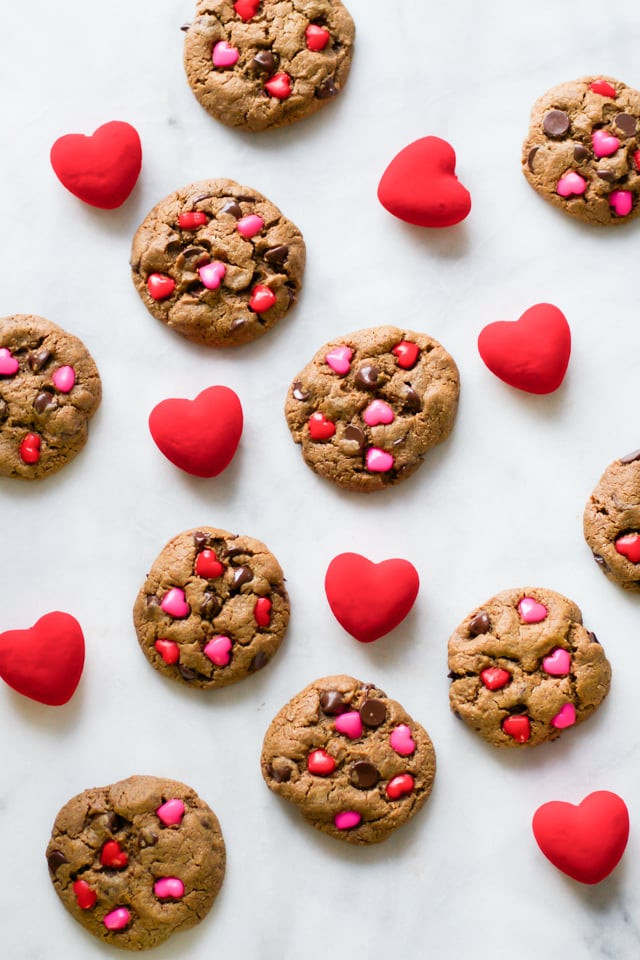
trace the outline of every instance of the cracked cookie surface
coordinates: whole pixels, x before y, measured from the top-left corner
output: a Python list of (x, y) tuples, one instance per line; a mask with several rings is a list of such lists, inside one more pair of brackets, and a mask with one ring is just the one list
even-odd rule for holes
[(80, 340), (44, 318), (32, 315), (16, 315), (0, 319), (0, 476), (36, 479), (55, 473), (78, 454), (88, 440), (88, 422), (98, 408), (101, 398), (101, 382), (95, 362)]
[(640, 449), (613, 462), (604, 472), (585, 507), (583, 525), (585, 539), (592, 551), (594, 559), (608, 578), (628, 590), (640, 591)]
[(345, 85), (351, 65), (355, 28), (350, 14), (339, 0), (245, 0), (199, 0), (194, 21), (186, 29), (184, 56), (185, 69), (190, 86), (204, 109), (221, 122), (233, 127), (257, 131), (283, 126), (308, 116), (334, 100)]
[(553, 87), (534, 103), (529, 133), (523, 145), (522, 168), (526, 179), (542, 197), (567, 213), (588, 223), (614, 225), (632, 220), (640, 211), (640, 93), (614, 78), (591, 76)]
[(453, 426), (459, 397), (459, 374), (454, 360), (437, 341), (425, 334), (385, 326), (362, 330), (331, 341), (320, 349), (309, 364), (298, 374), (288, 391), (285, 407), (285, 415), (294, 440), (301, 445), (305, 462), (317, 473), (344, 488), (367, 492), (387, 487), (409, 476), (420, 464), (426, 452), (447, 438)]
[(502, 592), (471, 613), (449, 639), (450, 708), (488, 742), (498, 747), (531, 746), (557, 738), (563, 729), (581, 722), (596, 710), (609, 691), (611, 668), (595, 635), (583, 626), (581, 611), (572, 601), (548, 589), (522, 588)]
[(227, 179), (216, 179), (193, 183), (166, 197), (151, 210), (134, 235), (131, 256), (132, 277), (141, 299), (152, 314), (172, 329), (194, 342), (213, 347), (240, 345), (259, 338), (290, 310), (301, 288), (306, 256), (305, 245), (300, 231), (278, 208), (257, 191)]
[(135, 602), (134, 624), (141, 649), (153, 667), (172, 680), (200, 688), (222, 687), (239, 681), (263, 668), (277, 652), (287, 628), (290, 608), (282, 571), (276, 559), (263, 543), (250, 537), (238, 536), (218, 528), (203, 526), (182, 533), (172, 539), (157, 557)]
[(376, 687), (345, 675), (317, 679), (294, 697), (274, 718), (264, 738), (261, 761), (263, 777), (271, 790), (298, 806), (303, 816), (312, 826), (333, 837), (355, 844), (369, 844), (384, 840), (422, 807), (431, 792), (436, 770), (435, 751), (427, 732), (407, 714), (403, 707)]
[(46, 852), (51, 880), (64, 906), (79, 923), (105, 943), (133, 951), (158, 946), (176, 931), (186, 930), (200, 922), (211, 908), (223, 881), (225, 866), (225, 847), (217, 817), (190, 787), (177, 781), (147, 776), (135, 776), (105, 787), (89, 789), (69, 800), (57, 815)]

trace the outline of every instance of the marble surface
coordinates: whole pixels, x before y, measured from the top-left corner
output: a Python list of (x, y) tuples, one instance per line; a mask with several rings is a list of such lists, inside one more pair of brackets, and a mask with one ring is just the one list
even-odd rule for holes
[[(581, 533), (582, 506), (606, 464), (640, 445), (637, 386), (640, 367), (637, 285), (639, 223), (609, 233), (582, 226), (549, 207), (527, 186), (518, 166), (533, 99), (557, 82), (600, 71), (640, 87), (637, 46), (640, 13), (635, 3), (540, 0), (535, 4), (349, 0), (359, 34), (352, 76), (341, 101), (291, 129), (256, 136), (229, 131), (204, 114), (183, 78), (181, 24), (192, 17), (192, 0), (111, 0), (101, 7), (78, 0), (2, 4), (0, 194), (4, 220), (1, 313), (39, 312), (85, 339), (101, 369), (105, 394), (86, 451), (60, 475), (33, 486), (1, 480), (0, 630), (29, 625), (52, 608), (71, 611), (84, 626), (88, 657), (81, 687), (67, 707), (47, 709), (0, 688), (0, 922), (3, 954), (16, 960), (88, 960), (112, 953), (70, 920), (50, 886), (43, 854), (55, 813), (71, 794), (139, 772), (174, 777), (192, 784), (219, 814), (228, 847), (228, 878), (211, 914), (201, 926), (157, 949), (154, 957), (200, 960), (211, 956), (319, 960), (329, 955), (539, 960), (635, 959), (640, 949), (638, 630), (640, 600), (608, 583), (592, 562)], [(151, 205), (177, 186), (208, 176), (229, 176), (264, 191), (303, 229), (309, 253), (305, 287), (297, 308), (260, 342), (228, 354), (198, 349), (148, 316), (131, 284), (127, 264), (132, 233)], [(281, 416), (286, 386), (317, 348), (334, 335), (391, 320), (433, 334), (452, 353), (461, 368), (462, 398), (455, 432), (406, 484), (369, 497), (338, 492), (306, 468)], [(315, 676), (342, 671), (377, 682), (428, 728), (437, 749), (439, 766), (433, 797), (420, 815), (379, 848), (352, 849), (316, 833), (263, 785), (257, 762), (264, 730), (281, 705)], [(546, 584), (576, 600), (613, 662), (612, 694), (596, 716), (555, 743), (530, 751), (498, 753), (478, 739), (448, 711), (446, 645), (449, 633), (471, 608), (502, 588)], [(276, 661), (253, 679), (210, 695), (173, 686), (151, 670), (139, 651), (131, 623), (132, 601), (153, 558), (172, 535), (198, 523), (217, 525), (264, 539), (284, 566), (292, 600), (291, 630)], [(613, 789), (628, 801), (633, 831), (623, 863), (596, 888), (581, 887), (556, 871), (538, 852), (529, 827), (534, 809), (551, 798), (576, 802), (595, 789)], [(179, 472), (159, 455), (146, 429), (148, 411), (165, 396), (190, 396), (216, 382), (239, 393), (247, 420), (240, 451), (224, 476), (202, 482)], [(347, 549), (378, 560), (401, 555), (416, 564), (423, 582), (417, 605), (401, 629), (372, 646), (358, 645), (332, 620), (322, 583), (329, 559)], [(458, 173), (474, 198), (467, 222), (443, 232), (420, 231), (392, 219), (375, 200), (378, 178), (397, 149), (428, 133), (448, 138), (458, 152)], [(564, 387), (550, 397), (524, 396), (491, 377), (476, 352), (477, 332), (494, 319), (513, 319), (541, 300), (558, 304), (573, 327), (573, 354)], [(63, 132), (89, 132), (110, 119), (128, 120), (140, 131), (145, 155), (142, 178), (127, 204), (111, 214), (84, 206), (60, 187), (48, 164), (49, 147)]]

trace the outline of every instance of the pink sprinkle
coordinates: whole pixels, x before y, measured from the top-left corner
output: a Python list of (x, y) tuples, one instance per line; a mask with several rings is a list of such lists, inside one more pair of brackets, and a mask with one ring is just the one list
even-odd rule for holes
[(569, 172), (558, 181), (557, 186), (557, 193), (564, 198), (572, 195), (581, 195), (587, 190), (587, 181), (576, 172)]
[(162, 600), (160, 605), (162, 610), (177, 619), (184, 618), (188, 616), (190, 612), (190, 608), (186, 601), (185, 594), (183, 590), (179, 588), (172, 588), (165, 595)]
[(390, 745), (395, 752), (402, 756), (409, 756), (415, 752), (416, 746), (411, 734), (409, 726), (405, 724), (399, 724), (392, 732), (390, 736)]
[(353, 350), (345, 346), (339, 346), (330, 351), (325, 357), (325, 361), (336, 374), (343, 376), (349, 372)]
[(184, 894), (184, 884), (180, 879), (173, 877), (166, 877), (156, 881), (154, 885), (154, 894), (160, 899), (181, 899)]
[(609, 202), (615, 213), (619, 216), (627, 216), (631, 211), (633, 203), (633, 196), (630, 191), (622, 190), (614, 191), (609, 195)]
[(156, 814), (165, 825), (169, 826), (181, 823), (183, 817), (185, 812), (185, 806), (183, 801), (178, 798), (172, 798), (156, 809)]
[(575, 706), (571, 703), (566, 703), (556, 715), (552, 718), (551, 723), (552, 726), (558, 729), (563, 729), (575, 724), (576, 716)]
[(518, 610), (521, 618), (524, 623), (538, 623), (544, 621), (548, 615), (548, 610), (545, 605), (537, 601), (531, 597), (523, 597), (518, 604)]
[(223, 68), (235, 65), (239, 58), (239, 54), (238, 50), (226, 41), (220, 41), (214, 45), (212, 56), (213, 63), (215, 67)]
[(237, 228), (239, 233), (244, 237), (249, 239), (258, 234), (264, 228), (264, 221), (259, 215), (249, 215), (244, 217), (237, 222)]
[(370, 426), (374, 426), (380, 424), (390, 424), (396, 418), (392, 409), (385, 401), (376, 399), (366, 408), (363, 414), (363, 418), (366, 424)]
[(598, 158), (610, 156), (614, 154), (618, 149), (620, 145), (619, 139), (603, 129), (597, 129), (592, 135), (592, 142), (594, 153)]
[(359, 825), (362, 820), (362, 816), (355, 811), (342, 811), (334, 816), (334, 824), (337, 829), (342, 830), (347, 830)]
[(225, 666), (231, 661), (231, 652), (232, 642), (227, 636), (214, 636), (207, 644), (204, 648), (204, 653), (216, 666)]
[(19, 370), (19, 362), (15, 359), (7, 348), (0, 348), (0, 375), (5, 376), (12, 376)]
[(395, 463), (393, 456), (385, 451), (371, 446), (366, 453), (366, 468), (371, 472), (386, 472), (392, 469)]
[(342, 714), (337, 717), (334, 725), (336, 730), (352, 739), (357, 739), (362, 735), (363, 729), (362, 719), (357, 711), (350, 711)]
[(202, 282), (207, 289), (213, 290), (218, 289), (226, 273), (226, 265), (219, 261), (213, 261), (197, 269)]
[(117, 931), (126, 927), (129, 923), (131, 919), (130, 911), (127, 908), (121, 907), (112, 911), (103, 918), (103, 922), (106, 928), (111, 931)]
[(548, 674), (552, 676), (565, 676), (569, 674), (571, 666), (571, 658), (569, 652), (562, 648), (555, 648), (550, 655), (543, 658), (542, 665), (543, 670)]
[(58, 368), (53, 374), (52, 379), (55, 386), (61, 393), (69, 393), (75, 384), (75, 380), (76, 380), (74, 368), (68, 365)]

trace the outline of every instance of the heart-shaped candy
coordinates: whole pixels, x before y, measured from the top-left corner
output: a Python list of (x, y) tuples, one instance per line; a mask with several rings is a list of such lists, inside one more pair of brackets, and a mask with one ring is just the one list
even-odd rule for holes
[(291, 77), (285, 73), (277, 73), (264, 84), (266, 90), (274, 97), (281, 100), (286, 99), (291, 95)]
[(317, 776), (328, 776), (333, 772), (336, 766), (336, 762), (334, 758), (323, 749), (316, 749), (309, 753), (307, 759), (307, 767), (309, 772)]
[(83, 910), (91, 909), (97, 901), (97, 895), (95, 891), (90, 888), (86, 881), (78, 880), (73, 883), (72, 889), (75, 895), (78, 907)]
[(41, 438), (37, 433), (28, 433), (23, 439), (20, 444), (19, 450), (20, 456), (24, 463), (29, 464), (34, 464), (38, 462), (40, 458)]
[(550, 724), (557, 729), (564, 729), (575, 724), (576, 720), (576, 711), (573, 703), (566, 703), (552, 719)]
[(487, 325), (478, 336), (478, 349), (485, 364), (499, 379), (513, 387), (534, 394), (547, 394), (557, 390), (564, 378), (568, 366), (571, 349), (571, 332), (565, 317), (559, 309), (551, 304), (541, 303), (530, 308), (516, 321), (500, 321)]
[(264, 221), (262, 217), (252, 214), (244, 217), (237, 222), (237, 230), (245, 239), (249, 239), (258, 234), (264, 228)]
[(149, 418), (149, 429), (156, 444), (164, 455), (175, 465), (189, 474), (201, 477), (214, 477), (221, 473), (230, 463), (239, 444), (243, 425), (243, 416), (240, 401), (235, 392), (224, 386), (213, 386), (203, 391), (192, 401), (185, 399), (167, 399), (158, 404), (152, 411)]
[(557, 646), (550, 654), (543, 658), (542, 663), (542, 669), (548, 674), (552, 676), (566, 676), (570, 673), (571, 665), (571, 657), (568, 651)]
[(55, 706), (64, 704), (69, 701), (76, 689), (83, 670), (85, 651), (84, 637), (79, 623), (71, 615), (61, 612), (51, 612), (39, 619), (30, 629), (8, 631), (0, 634), (0, 676), (15, 690), (25, 696), (44, 704)]
[(207, 214), (200, 211), (188, 211), (180, 214), (178, 220), (179, 227), (183, 230), (196, 230), (208, 222)]
[(203, 653), (217, 666), (227, 666), (231, 659), (231, 655), (232, 641), (227, 636), (215, 636), (205, 645)]
[(391, 423), (396, 418), (392, 408), (384, 401), (377, 399), (370, 404), (366, 408), (363, 413), (363, 420), (367, 425), (372, 426)]
[(570, 171), (558, 180), (556, 187), (556, 192), (561, 196), (565, 198), (571, 196), (579, 196), (585, 193), (588, 183), (581, 175), (574, 171)]
[(591, 83), (589, 89), (593, 92), (603, 96), (615, 99), (617, 96), (617, 91), (612, 85), (605, 81), (600, 80)]
[(198, 553), (195, 564), (195, 573), (200, 577), (207, 579), (215, 579), (221, 577), (224, 571), (224, 567), (218, 560), (215, 551), (208, 549), (204, 549)]
[(253, 288), (249, 304), (250, 309), (257, 313), (263, 314), (275, 305), (277, 297), (267, 285), (259, 284)]
[(69, 393), (75, 385), (76, 378), (74, 368), (68, 365), (65, 365), (55, 370), (52, 376), (53, 383), (57, 390), (62, 393)]
[(417, 362), (420, 352), (418, 344), (408, 341), (402, 341), (393, 348), (391, 352), (397, 359), (397, 365), (403, 369), (412, 369)]
[(492, 691), (500, 689), (506, 685), (511, 680), (511, 675), (508, 671), (497, 667), (492, 668), (487, 668), (480, 672), (480, 677), (481, 681), (486, 688)]
[(337, 346), (325, 355), (325, 361), (330, 368), (336, 373), (341, 376), (345, 375), (349, 372), (351, 364), (351, 359), (353, 355), (353, 350), (346, 346)]
[(335, 423), (327, 418), (325, 415), (318, 411), (310, 416), (308, 423), (309, 434), (313, 440), (323, 440), (328, 439), (335, 435), (336, 431)]
[(389, 559), (376, 564), (365, 557), (354, 553), (344, 553), (335, 557), (329, 565), (325, 579), (325, 590), (329, 604), (334, 615), (343, 628), (360, 642), (372, 642), (388, 633), (400, 624), (411, 610), (419, 591), (419, 577), (414, 565), (403, 559)]
[(180, 654), (178, 644), (170, 640), (160, 638), (155, 641), (154, 646), (156, 650), (166, 664), (171, 665), (177, 663), (180, 658)]
[(185, 812), (185, 806), (183, 801), (178, 798), (171, 798), (156, 809), (156, 814), (161, 821), (166, 826), (171, 826), (181, 823)]
[(310, 23), (305, 30), (305, 36), (307, 48), (311, 51), (316, 52), (322, 51), (328, 44), (330, 37), (330, 32), (326, 29), (316, 24)]
[(542, 805), (534, 814), (532, 824), (534, 836), (542, 852), (555, 867), (575, 880), (585, 884), (595, 884), (606, 878), (613, 870), (621, 859), (627, 843), (629, 831), (629, 814), (624, 802), (617, 794), (607, 791), (597, 791), (589, 795), (577, 806), (566, 802), (554, 801)]
[(523, 714), (516, 714), (508, 717), (503, 721), (502, 726), (503, 732), (514, 739), (519, 743), (525, 743), (530, 739), (531, 731), (530, 718)]
[(395, 752), (402, 756), (408, 756), (415, 753), (416, 745), (412, 737), (410, 727), (405, 724), (399, 724), (392, 732), (389, 739), (390, 745)]
[(218, 289), (226, 273), (226, 265), (220, 261), (213, 261), (198, 268), (198, 272), (203, 285), (208, 289), (213, 290)]
[(545, 605), (530, 597), (523, 597), (518, 604), (518, 609), (522, 622), (531, 624), (544, 621), (548, 615), (548, 610)]
[(175, 280), (169, 276), (158, 273), (152, 273), (147, 280), (147, 291), (154, 301), (161, 301), (166, 299), (171, 296), (176, 286)]
[(171, 588), (164, 596), (160, 604), (162, 610), (173, 618), (180, 619), (187, 617), (190, 613), (190, 608), (186, 600), (184, 591), (180, 588)]
[(343, 734), (352, 739), (357, 739), (362, 735), (363, 729), (362, 719), (357, 711), (348, 711), (336, 717), (335, 724), (335, 728), (338, 732)]
[(619, 139), (604, 129), (597, 129), (592, 135), (592, 142), (594, 153), (598, 158), (610, 156), (614, 154), (618, 149), (620, 145)]
[(618, 553), (623, 556), (632, 563), (636, 564), (640, 563), (640, 533), (629, 533), (618, 538), (615, 542), (615, 548)]
[(103, 866), (114, 869), (122, 869), (128, 865), (129, 858), (127, 853), (121, 849), (120, 844), (116, 841), (110, 840), (103, 845), (100, 856), (100, 862)]
[(386, 451), (375, 447), (371, 447), (366, 452), (365, 458), (366, 468), (369, 472), (388, 472), (393, 468), (395, 461), (393, 456)]
[(447, 227), (459, 223), (467, 216), (471, 208), (471, 198), (469, 193), (459, 181), (455, 173), (456, 155), (450, 144), (440, 138), (429, 136), (410, 143), (391, 161), (378, 185), (378, 197), (382, 205), (392, 214), (403, 221), (423, 227)]
[(212, 58), (214, 66), (220, 68), (225, 68), (235, 65), (239, 58), (239, 53), (238, 49), (232, 46), (226, 41), (220, 41), (213, 46)]
[(234, 8), (238, 15), (245, 21), (252, 19), (258, 11), (262, 0), (237, 0), (234, 4)]
[(120, 206), (132, 192), (140, 172), (142, 161), (142, 149), (138, 133), (129, 123), (113, 121), (98, 128), (92, 136), (73, 134), (60, 137), (51, 148), (50, 161), (58, 179), (70, 192), (83, 201), (93, 206), (104, 209), (113, 209)]
[(185, 889), (184, 884), (179, 878), (171, 877), (164, 877), (157, 880), (154, 884), (154, 893), (158, 899), (172, 899), (177, 900), (183, 897)]
[(0, 376), (14, 376), (19, 368), (19, 361), (13, 357), (10, 351), (6, 348), (0, 348)]
[(625, 190), (618, 190), (612, 192), (609, 196), (609, 203), (611, 207), (618, 216), (625, 216), (629, 214), (633, 207), (633, 195), (631, 191)]

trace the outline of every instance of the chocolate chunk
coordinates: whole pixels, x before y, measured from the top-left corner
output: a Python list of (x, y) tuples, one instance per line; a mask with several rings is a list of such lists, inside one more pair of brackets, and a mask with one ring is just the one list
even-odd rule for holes
[(228, 214), (239, 220), (242, 216), (242, 210), (238, 203), (235, 200), (231, 199), (225, 202), (225, 203), (219, 211), (219, 214)]
[(539, 148), (534, 146), (529, 152), (527, 159), (527, 163), (530, 170), (534, 172), (533, 168), (533, 164), (534, 160)]
[(147, 595), (146, 599), (146, 603), (147, 607), (159, 606), (159, 601), (156, 595)]
[(140, 831), (140, 846), (143, 848), (154, 846), (158, 843), (158, 834), (146, 827)]
[(278, 783), (288, 782), (291, 777), (291, 768), (287, 767), (276, 767), (269, 764), (268, 771), (269, 775)]
[(209, 536), (201, 531), (196, 531), (193, 536), (195, 544), (199, 552), (209, 544)]
[(3, 421), (8, 415), (8, 406), (4, 400), (0, 397), (0, 421)]
[(251, 660), (248, 668), (249, 672), (252, 673), (262, 669), (269, 662), (269, 658), (263, 651), (259, 651)]
[(377, 387), (380, 370), (373, 365), (364, 365), (357, 372), (354, 379), (357, 386), (367, 390), (372, 390)]
[(289, 249), (288, 245), (280, 245), (269, 249), (265, 252), (264, 257), (265, 261), (271, 266), (276, 269), (282, 269), (288, 259)]
[(637, 121), (635, 117), (627, 113), (621, 113), (616, 116), (615, 121), (615, 125), (623, 134), (627, 138), (633, 137), (636, 133), (637, 127)]
[(190, 29), (191, 24), (190, 23), (186, 23), (182, 25), (181, 24), (180, 30), (186, 32)]
[(366, 445), (366, 438), (362, 429), (355, 425), (348, 425), (345, 429), (343, 436), (345, 441), (354, 442), (358, 444), (361, 453), (363, 452)]
[(248, 317), (239, 316), (234, 319), (231, 325), (231, 331), (236, 330), (242, 327), (251, 322)]
[(322, 693), (320, 700), (320, 705), (322, 710), (326, 715), (335, 716), (342, 714), (349, 710), (349, 705), (344, 699), (341, 693), (335, 690), (330, 690)]
[(292, 388), (292, 394), (294, 398), (300, 401), (305, 401), (310, 398), (310, 393), (303, 389), (301, 381), (295, 381)]
[(58, 849), (51, 851), (47, 859), (49, 871), (54, 875), (62, 865), (68, 862), (67, 857)]
[(622, 464), (629, 464), (640, 460), (640, 449), (620, 458), (619, 461)]
[(473, 618), (469, 625), (469, 631), (471, 636), (476, 636), (487, 633), (490, 629), (491, 625), (488, 614), (484, 611), (482, 611)]
[(33, 406), (37, 413), (42, 414), (56, 409), (58, 405), (57, 399), (51, 391), (47, 390), (42, 390), (36, 397), (34, 401)]
[(589, 158), (591, 154), (589, 150), (581, 144), (577, 144), (574, 148), (573, 155), (575, 161), (579, 163)]
[(365, 761), (360, 761), (353, 764), (350, 769), (350, 781), (353, 786), (362, 789), (368, 789), (374, 786), (380, 780), (380, 773), (374, 765)]
[(226, 558), (232, 559), (242, 555), (247, 555), (247, 550), (243, 547), (235, 546), (237, 547), (228, 547), (226, 551)]
[(420, 397), (416, 392), (411, 385), (407, 385), (407, 388), (402, 398), (404, 407), (407, 412), (416, 413), (422, 410), (422, 401)]
[(594, 632), (590, 631), (587, 631), (591, 641), (600, 645), (600, 643), (597, 637)]
[(315, 94), (318, 99), (328, 99), (337, 96), (339, 92), (332, 77), (329, 77), (316, 89)]
[(600, 566), (604, 568), (608, 569), (608, 566), (604, 558), (600, 555), (596, 553), (593, 553), (593, 558), (596, 563)]
[(251, 582), (254, 577), (253, 571), (248, 566), (244, 565), (235, 568), (233, 572), (232, 589), (238, 590), (243, 585)]
[(385, 721), (387, 714), (386, 706), (382, 700), (373, 698), (365, 700), (359, 711), (360, 718), (366, 726), (374, 728), (379, 726)]
[(221, 605), (216, 595), (208, 591), (203, 594), (203, 599), (200, 608), (200, 615), (207, 619), (213, 619), (220, 611)]
[(275, 57), (270, 51), (262, 50), (255, 55), (251, 63), (251, 67), (254, 73), (266, 73), (271, 74), (275, 71), (276, 63)]
[(568, 114), (562, 110), (552, 109), (545, 114), (543, 120), (543, 129), (546, 135), (552, 138), (561, 138), (565, 136), (569, 129), (570, 125), (570, 120)]
[(596, 171), (597, 175), (600, 179), (610, 183), (614, 183), (617, 178), (616, 175), (613, 171), (605, 169), (597, 169)]
[(196, 679), (199, 675), (198, 672), (187, 667), (180, 663), (178, 663), (178, 669), (180, 673), (184, 680), (189, 681)]
[(33, 352), (28, 355), (27, 361), (30, 368), (34, 373), (40, 372), (45, 366), (51, 358), (52, 354), (49, 350), (44, 349), (38, 352)]

